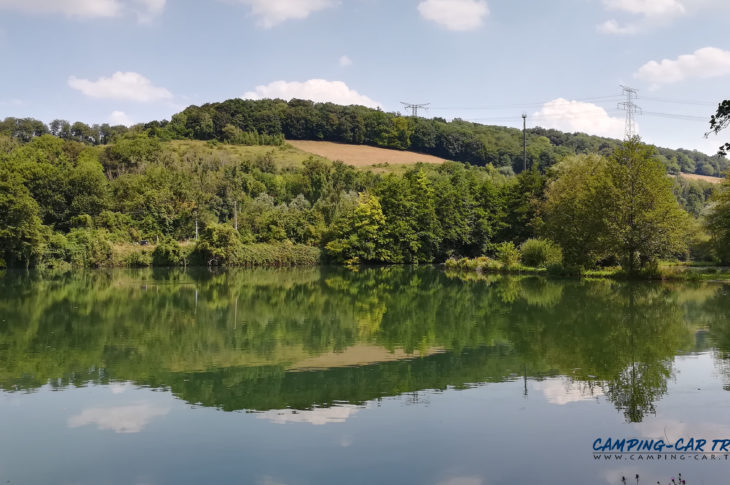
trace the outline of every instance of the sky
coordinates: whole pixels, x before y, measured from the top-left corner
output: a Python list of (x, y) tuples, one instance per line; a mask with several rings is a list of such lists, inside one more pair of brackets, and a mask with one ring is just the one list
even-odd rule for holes
[(697, 149), (713, 155), (730, 134), (704, 138), (709, 118), (721, 100), (730, 98), (730, 0), (0, 0), (0, 116), (33, 117), (48, 122), (57, 118), (90, 123), (131, 124), (169, 117), (187, 106), (236, 98), (301, 98), (345, 104), (358, 104), (407, 113), (401, 103), (431, 103), (421, 116), (463, 119), (488, 124), (521, 127), (524, 112), (528, 125), (623, 138), (625, 122), (621, 84), (638, 90), (636, 124), (644, 141), (666, 147)]

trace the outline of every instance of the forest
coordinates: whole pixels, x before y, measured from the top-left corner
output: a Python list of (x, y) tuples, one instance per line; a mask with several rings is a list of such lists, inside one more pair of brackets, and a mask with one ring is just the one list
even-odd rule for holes
[[(518, 129), (467, 122), (459, 119), (448, 122), (441, 118), (425, 119), (358, 106), (342, 106), (330, 103), (316, 103), (305, 100), (254, 100), (233, 99), (222, 102), (189, 107), (167, 120), (149, 122), (132, 127), (101, 125), (90, 126), (84, 123), (55, 120), (48, 125), (38, 120), (11, 118), (0, 121), (0, 133), (23, 142), (44, 134), (48, 134), (90, 145), (107, 145), (129, 133), (142, 133), (161, 140), (208, 140), (249, 145), (278, 145), (287, 140), (319, 140), (413, 151), (480, 166), (491, 165), (507, 173), (518, 173), (524, 169), (522, 132)], [(620, 140), (537, 127), (527, 130), (527, 165), (543, 171), (570, 154), (595, 154), (608, 155), (621, 144)], [(657, 158), (666, 166), (669, 173), (692, 173), (711, 176), (722, 176), (730, 167), (730, 161), (722, 155), (709, 156), (696, 150), (657, 148)]]
[[(631, 274), (655, 271), (659, 260), (730, 262), (730, 194), (728, 181), (719, 189), (709, 183), (672, 176), (678, 169), (715, 174), (726, 169), (726, 158), (659, 149), (635, 139), (625, 142), (535, 128), (528, 139), (528, 170), (519, 171), (522, 160), (519, 132), (505, 128), (405, 117), (366, 108), (304, 102), (230, 100), (223, 103), (188, 108), (167, 122), (154, 122), (129, 128), (55, 121), (48, 126), (34, 120), (6, 119), (0, 126), (0, 260), (1, 266), (42, 268), (167, 266), (312, 265), (321, 262), (344, 264), (405, 264), (438, 263), (466, 258), (488, 258), (498, 270), (529, 265), (577, 274), (588, 268), (619, 267)], [(287, 139), (330, 140), (428, 152), (458, 161), (437, 165), (418, 164), (403, 170), (361, 170), (314, 156), (293, 161)]]

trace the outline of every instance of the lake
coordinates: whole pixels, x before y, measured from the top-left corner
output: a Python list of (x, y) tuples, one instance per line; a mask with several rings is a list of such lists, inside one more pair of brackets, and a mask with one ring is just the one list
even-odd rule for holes
[[(0, 484), (178, 485), (185, 484), (415, 484), (438, 485), (558, 484), (636, 484), (665, 483), (680, 472), (690, 485), (724, 483), (730, 472), (728, 452), (710, 452), (715, 439), (730, 439), (730, 286), (710, 283), (687, 284), (633, 283), (451, 274), (433, 267), (347, 269), (325, 268), (282, 270), (94, 271), (62, 276), (7, 272), (0, 281)], [(703, 447), (616, 454), (600, 447), (609, 439), (663, 440), (667, 445), (707, 439)]]

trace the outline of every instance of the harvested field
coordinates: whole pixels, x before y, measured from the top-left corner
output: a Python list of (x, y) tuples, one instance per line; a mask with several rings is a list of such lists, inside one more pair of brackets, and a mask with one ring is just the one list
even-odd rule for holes
[(350, 165), (358, 167), (366, 167), (379, 164), (407, 165), (420, 162), (436, 164), (444, 164), (445, 160), (434, 156), (405, 151), (385, 149), (361, 145), (351, 145), (320, 141), (290, 140), (286, 141), (297, 149), (333, 160), (338, 160)]
[(717, 184), (722, 183), (724, 179), (719, 177), (708, 176), (702, 175), (682, 173), (681, 176), (686, 179), (691, 180), (702, 180), (710, 183)]

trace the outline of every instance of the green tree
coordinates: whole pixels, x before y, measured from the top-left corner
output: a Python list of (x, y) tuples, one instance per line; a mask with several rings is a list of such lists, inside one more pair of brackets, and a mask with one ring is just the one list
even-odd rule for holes
[(597, 155), (575, 155), (567, 158), (554, 167), (546, 190), (545, 199), (541, 209), (543, 224), (541, 231), (547, 238), (557, 242), (562, 249), (566, 266), (579, 269), (592, 266), (605, 255), (606, 250), (604, 242), (606, 231), (604, 219), (605, 205), (600, 196), (607, 182), (607, 159)]
[(618, 256), (624, 269), (630, 272), (656, 262), (658, 258), (681, 254), (687, 250), (690, 219), (687, 213), (681, 209), (672, 191), (672, 182), (666, 175), (665, 167), (655, 157), (655, 148), (644, 144), (636, 137), (626, 142), (614, 152), (607, 167), (608, 183), (599, 195), (606, 201), (604, 216), (607, 228), (606, 241), (609, 250)]
[(722, 188), (713, 199), (714, 203), (711, 210), (706, 219), (706, 225), (707, 229), (711, 235), (712, 244), (717, 255), (723, 263), (730, 263), (730, 176), (728, 176), (723, 183)]
[[(719, 132), (726, 128), (730, 123), (730, 100), (723, 100), (718, 106), (716, 113), (711, 116), (709, 133), (719, 134)], [(722, 155), (727, 155), (728, 151), (730, 151), (730, 143), (727, 143), (720, 147), (719, 152)]]
[(28, 267), (34, 264), (42, 254), (45, 242), (44, 231), (39, 215), (38, 205), (22, 182), (19, 176), (6, 170), (0, 169), (0, 254), (8, 265), (21, 265)]
[(329, 257), (335, 261), (351, 263), (363, 263), (388, 261), (392, 256), (386, 248), (382, 234), (386, 221), (378, 198), (368, 193), (361, 193), (355, 207), (335, 223), (331, 239), (326, 245), (326, 251)]

